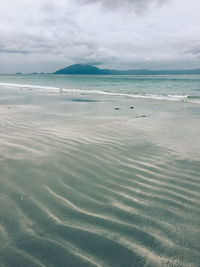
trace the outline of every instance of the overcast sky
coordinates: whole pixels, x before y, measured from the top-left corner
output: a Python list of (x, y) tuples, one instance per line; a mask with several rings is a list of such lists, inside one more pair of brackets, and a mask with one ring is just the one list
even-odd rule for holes
[(151, 69), (192, 68), (200, 68), (200, 0), (194, 0), (0, 0), (0, 73), (31, 72), (52, 72), (71, 64), (80, 63), (93, 64), (102, 68), (128, 69), (145, 68)]

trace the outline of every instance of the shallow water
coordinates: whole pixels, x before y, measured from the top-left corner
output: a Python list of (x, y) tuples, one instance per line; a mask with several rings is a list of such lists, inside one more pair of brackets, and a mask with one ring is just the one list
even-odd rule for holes
[(113, 95), (123, 96), (124, 95), (132, 98), (136, 98), (181, 101), (200, 103), (200, 75), (127, 75), (58, 75), (50, 74), (34, 75), (28, 74), (26, 75), (0, 75), (0, 85), (4, 85), (9, 84), (13, 86), (21, 85), (21, 87), (27, 88), (42, 89), (54, 91), (62, 88), (62, 92), (71, 93), (87, 93)]
[[(199, 266), (200, 252), (199, 214), (200, 192), (200, 145), (199, 141), (200, 131), (199, 117), (200, 105), (192, 103), (133, 99), (121, 97), (98, 95), (71, 95), (38, 91), (1, 86), (0, 93), (0, 148), (0, 261), (2, 266)], [(128, 108), (134, 105), (134, 109)]]

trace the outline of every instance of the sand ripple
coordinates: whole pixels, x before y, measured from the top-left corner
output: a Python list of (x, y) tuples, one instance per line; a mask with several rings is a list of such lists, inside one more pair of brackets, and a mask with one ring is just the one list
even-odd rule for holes
[(23, 116), (17, 113), (11, 115), (6, 113), (1, 118), (0, 144), (1, 148), (0, 165), (1, 173), (0, 200), (0, 218), (0, 258), (3, 266), (25, 266), (198, 266), (200, 257), (199, 220), (200, 187), (199, 178), (199, 161), (184, 159), (162, 147), (150, 142), (143, 142), (139, 134), (135, 129), (108, 123), (97, 123), (93, 121), (88, 126), (84, 123), (74, 124), (70, 122), (53, 124), (35, 116)]

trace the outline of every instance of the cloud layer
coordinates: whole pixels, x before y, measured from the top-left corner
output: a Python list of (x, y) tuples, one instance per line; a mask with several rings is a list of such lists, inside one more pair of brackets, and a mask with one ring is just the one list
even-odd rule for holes
[(157, 7), (161, 6), (169, 1), (170, 0), (122, 0), (124, 1), (118, 0), (78, 0), (80, 3), (84, 3), (95, 4), (97, 3), (105, 7), (106, 8), (113, 10), (117, 8), (120, 9), (125, 8), (130, 11), (135, 11), (135, 13), (139, 13), (140, 14), (147, 10), (150, 6), (157, 6)]
[(199, 67), (200, 27), (200, 18), (198, 12), (200, 5), (198, 0), (155, 0), (85, 0), (78, 0), (74, 1), (64, 0), (57, 1), (53, 0), (16, 0), (2, 3), (0, 14), (0, 73), (10, 73), (20, 71), (24, 72), (41, 71), (50, 72), (74, 63), (90, 63), (105, 67), (122, 69), (137, 68), (194, 68)]

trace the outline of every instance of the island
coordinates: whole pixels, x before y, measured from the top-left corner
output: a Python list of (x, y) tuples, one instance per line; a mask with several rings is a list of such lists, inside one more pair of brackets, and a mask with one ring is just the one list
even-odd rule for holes
[(144, 69), (124, 70), (119, 70), (105, 69), (101, 69), (97, 67), (92, 65), (82, 64), (74, 64), (62, 69), (56, 71), (54, 74), (66, 74), (73, 75), (71, 74), (88, 75), (175, 75), (196, 74), (200, 74), (200, 69), (192, 69), (186, 70), (182, 69), (182, 70), (177, 69), (171, 70), (152, 70)]

